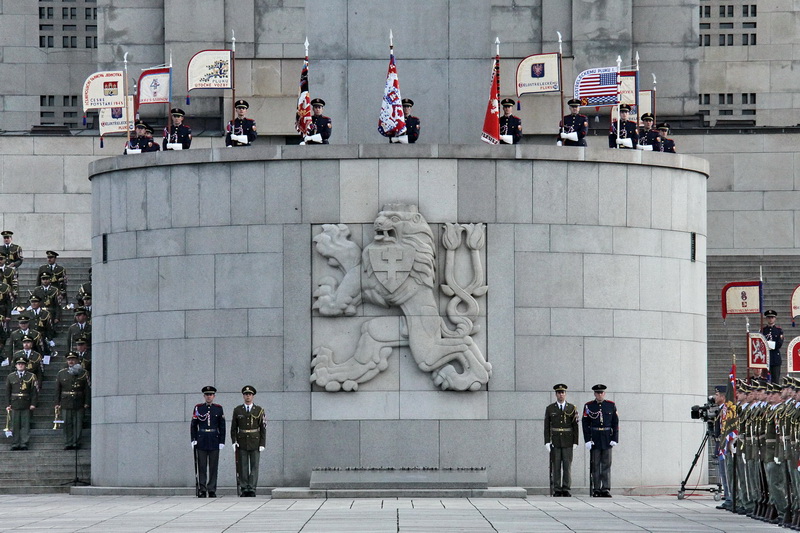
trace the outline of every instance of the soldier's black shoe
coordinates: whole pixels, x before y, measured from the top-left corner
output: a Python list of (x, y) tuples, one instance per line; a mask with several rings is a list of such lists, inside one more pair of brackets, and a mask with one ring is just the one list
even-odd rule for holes
[(208, 493), (208, 497), (211, 498), (216, 498), (217, 496), (215, 492), (213, 491), (209, 491)]
[(206, 492), (202, 491), (201, 490), (198, 494), (198, 498), (206, 498)]
[(19, 450), (28, 450), (28, 446), (26, 445), (21, 445), (19, 448)]
[(64, 448), (64, 450), (74, 450), (75, 448), (75, 446), (71, 445), (66, 445)]
[(601, 497), (607, 498), (611, 498), (612, 497), (609, 490), (604, 490), (602, 491), (601, 492)]
[(595, 490), (592, 494), (592, 497), (601, 497), (601, 495), (600, 491)]
[(561, 491), (555, 491), (554, 490), (553, 497), (559, 497), (563, 496), (563, 492)]
[(561, 496), (564, 497), (571, 497), (571, 493), (568, 491), (562, 491)]
[(12, 445), (10, 448), (11, 451), (15, 451), (20, 449), (21, 448), (17, 445)]

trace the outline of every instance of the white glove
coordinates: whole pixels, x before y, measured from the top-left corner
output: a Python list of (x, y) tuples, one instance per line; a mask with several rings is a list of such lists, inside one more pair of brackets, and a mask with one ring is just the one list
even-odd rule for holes
[(263, 452), (265, 449), (265, 447), (263, 446), (259, 446), (259, 452)]
[(225, 449), (224, 448), (225, 444), (221, 443), (220, 445), (219, 443), (219, 450)]
[(197, 441), (195, 440), (194, 439), (191, 443), (191, 445), (193, 448), (197, 445)]
[(615, 441), (610, 441), (610, 446), (613, 447), (617, 445), (618, 443)]
[(563, 144), (561, 140), (557, 141), (556, 145), (560, 147), (561, 146), (563, 146)]
[(552, 444), (548, 442), (548, 443), (545, 444), (545, 447), (548, 452), (550, 452), (552, 448)]
[(578, 445), (577, 444), (573, 444), (573, 450), (577, 449)]
[(503, 143), (509, 144), (513, 144), (513, 136), (511, 135), (500, 135), (500, 141)]
[(586, 442), (585, 445), (586, 449), (590, 451), (592, 449), (593, 445), (593, 441), (588, 441), (590, 442)]
[(233, 448), (235, 449), (239, 447), (239, 446), (238, 442), (234, 442), (236, 443), (233, 443)]
[(629, 138), (617, 138), (616, 141), (617, 145), (625, 146), (627, 148), (631, 148), (633, 147), (632, 140)]
[(50, 340), (48, 343), (50, 347), (55, 347), (56, 344), (55, 343), (53, 340)]
[(774, 459), (775, 464), (780, 465), (781, 463), (781, 462), (776, 456)]
[(579, 141), (578, 137), (578, 133), (576, 132), (572, 132), (568, 133), (561, 133), (562, 139), (569, 140), (575, 142)]
[(307, 142), (322, 143), (322, 139), (321, 134), (313, 134), (315, 135), (305, 136), (303, 141)]

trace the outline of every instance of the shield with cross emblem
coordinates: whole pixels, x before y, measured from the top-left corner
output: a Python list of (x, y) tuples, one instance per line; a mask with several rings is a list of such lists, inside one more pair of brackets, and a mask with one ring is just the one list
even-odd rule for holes
[(386, 246), (373, 247), (369, 249), (369, 256), (372, 267), (378, 281), (391, 293), (398, 289), (409, 275), (414, 262), (415, 253), (413, 248), (410, 248), (399, 245), (390, 245)]

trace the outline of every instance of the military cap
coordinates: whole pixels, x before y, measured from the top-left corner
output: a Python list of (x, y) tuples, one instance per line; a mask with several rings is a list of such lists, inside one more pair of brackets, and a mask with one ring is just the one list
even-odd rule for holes
[(79, 355), (77, 353), (73, 352), (69, 352), (66, 356), (66, 358), (67, 360), (72, 359), (79, 359)]
[(723, 394), (727, 392), (727, 386), (725, 385), (718, 385), (714, 387), (715, 392)]
[(641, 116), (641, 120), (643, 121), (648, 120), (653, 121), (654, 119), (653, 115), (650, 113), (645, 113)]
[(625, 104), (623, 104), (619, 106), (619, 110), (620, 112), (627, 111), (625, 112), (630, 112), (631, 109), (629, 105)]
[(247, 394), (249, 393), (255, 395), (257, 390), (253, 387), (249, 385), (242, 387), (242, 394)]
[(59, 255), (58, 253), (54, 251), (49, 250), (47, 251), (46, 252), (46, 256), (49, 257), (58, 257)]
[(177, 116), (184, 117), (185, 115), (185, 111), (179, 108), (172, 108), (170, 112), (172, 116)]
[(240, 99), (235, 102), (234, 107), (236, 108), (240, 108), (249, 109), (249, 104), (246, 100)]
[(30, 318), (26, 315), (19, 315), (18, 319), (18, 322), (29, 322)]
[(92, 298), (91, 293), (86, 293), (88, 294), (84, 294), (83, 297), (84, 303), (87, 300), (91, 300)]
[(553, 386), (553, 390), (557, 392), (562, 392), (567, 390), (568, 389), (567, 385), (562, 383), (563, 384), (557, 384)]
[(782, 379), (780, 386), (782, 389), (785, 388), (790, 388), (793, 386), (792, 383), (792, 378), (788, 376), (784, 376)]
[(8, 230), (3, 230), (5, 231), (0, 232), (0, 235), (4, 237), (9, 236), (13, 236), (13, 232)]
[(33, 338), (28, 335), (24, 335), (26, 336), (23, 336), (22, 340), (23, 344), (25, 342), (33, 342)]
[(579, 99), (574, 98), (572, 99), (571, 99), (567, 102), (568, 106), (581, 106), (581, 100)]
[(53, 277), (52, 276), (49, 272), (45, 271), (43, 272), (42, 272), (40, 276), (40, 280), (45, 280), (52, 281)]
[(669, 123), (664, 122), (659, 124), (657, 129), (667, 131), (671, 128), (670, 127)]
[(29, 298), (30, 303), (31, 302), (40, 302), (41, 300), (40, 298), (34, 295)]
[(603, 384), (597, 384), (593, 386), (592, 385), (592, 390), (596, 392), (598, 392), (605, 391), (607, 388), (607, 386)]
[(506, 98), (501, 101), (501, 105), (504, 107), (509, 106), (513, 106), (517, 103), (512, 99), (510, 98)]
[(767, 310), (764, 314), (765, 317), (777, 317), (777, 313), (775, 310), (769, 309), (771, 310)]
[(24, 357), (20, 357), (15, 360), (15, 365), (21, 364), (26, 365), (27, 365), (27, 361)]
[(737, 390), (740, 392), (746, 393), (751, 391), (751, 388), (747, 383), (743, 382), (741, 384), (737, 385)]
[(82, 307), (77, 307), (74, 312), (75, 316), (82, 314), (86, 315), (88, 313), (87, 312), (86, 308), (81, 306)]
[(88, 343), (88, 339), (84, 336), (80, 336), (75, 342), (75, 344), (86, 344)]
[(767, 392), (770, 393), (780, 393), (781, 389), (781, 386), (777, 383), (771, 382), (768, 384), (768, 388)]
[(310, 104), (313, 106), (319, 105), (324, 107), (326, 104), (324, 100), (320, 98), (315, 98), (311, 100)]
[(409, 106), (413, 107), (414, 106), (414, 102), (412, 99), (408, 98), (403, 98), (402, 101), (403, 106)]
[(216, 393), (217, 391), (218, 390), (214, 387), (209, 385), (208, 386), (204, 386), (201, 390), (202, 393)]
[(147, 127), (147, 125), (142, 121), (140, 120), (135, 123), (135, 127), (137, 128), (141, 128), (146, 129)]
[(762, 380), (755, 380), (753, 384), (753, 388), (757, 391), (761, 391), (766, 390), (766, 383)]

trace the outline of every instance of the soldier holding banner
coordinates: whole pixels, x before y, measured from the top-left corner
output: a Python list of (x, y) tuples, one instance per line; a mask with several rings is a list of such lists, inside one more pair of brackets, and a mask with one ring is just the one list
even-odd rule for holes
[(500, 124), (500, 137), (501, 141), (510, 144), (519, 144), (522, 137), (522, 126), (521, 119), (513, 115), (512, 112), (515, 102), (512, 98), (507, 98), (502, 100), (503, 115), (499, 118)]
[(170, 128), (164, 130), (164, 137), (162, 145), (164, 150), (172, 150), (175, 148), (168, 146), (180, 144), (182, 149), (189, 149), (192, 141), (192, 135), (191, 128), (187, 125), (183, 123), (185, 116), (185, 112), (179, 108), (171, 109), (172, 124)]
[(414, 100), (407, 98), (402, 98), (402, 105), (405, 117), (408, 140), (409, 143), (415, 143), (418, 139), (420, 131), (420, 120), (418, 117), (411, 115), (412, 108), (414, 105)]
[(667, 138), (670, 128), (669, 123), (661, 123), (658, 127), (660, 138), (661, 136), (661, 142), (660, 151), (670, 153), (676, 153), (675, 144), (674, 140)]
[(588, 146), (585, 138), (588, 132), (588, 116), (579, 113), (580, 110), (581, 100), (573, 98), (568, 101), (568, 105), (570, 109), (570, 114), (563, 117), (559, 127), (560, 131), (559, 136), (559, 141), (565, 146)]
[(637, 145), (639, 137), (637, 126), (635, 122), (628, 120), (628, 115), (631, 109), (626, 103), (619, 106), (619, 120), (613, 120), (611, 124), (610, 131), (608, 136), (610, 148), (633, 149)]
[(249, 109), (249, 103), (245, 100), (237, 100), (234, 105), (236, 112), (236, 118), (228, 123), (226, 137), (226, 147), (250, 146), (257, 136), (256, 125), (255, 120), (246, 117), (247, 110)]
[(308, 144), (329, 144), (329, 140), (332, 130), (332, 122), (330, 118), (322, 114), (326, 102), (320, 98), (316, 98), (310, 101), (313, 110), (312, 121), (309, 131), (303, 140)]
[(659, 130), (654, 128), (654, 119), (653, 115), (649, 113), (644, 113), (641, 118), (643, 125), (640, 131), (638, 148), (644, 150), (661, 151), (661, 139)]
[(780, 378), (782, 360), (780, 349), (783, 343), (784, 337), (783, 330), (776, 323), (777, 312), (771, 309), (763, 313), (767, 320), (767, 324), (762, 329), (762, 333), (767, 340), (769, 352), (769, 370), (772, 382), (778, 382)]

